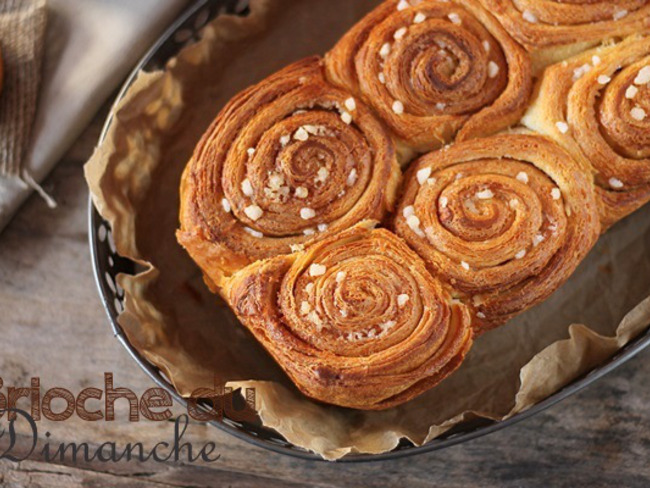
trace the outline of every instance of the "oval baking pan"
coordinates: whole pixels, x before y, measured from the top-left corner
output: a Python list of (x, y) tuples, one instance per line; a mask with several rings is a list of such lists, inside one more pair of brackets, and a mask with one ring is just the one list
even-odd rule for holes
[[(612, 358), (566, 386), (548, 398), (525, 411), (503, 421), (478, 420), (461, 424), (421, 447), (404, 440), (391, 452), (376, 455), (352, 454), (344, 457), (338, 462), (353, 462), (387, 460), (441, 449), (464, 442), (509, 426), (536, 414), (579, 391), (625, 362), (650, 344), (650, 329), (629, 343)], [(109, 224), (103, 220), (90, 199), (89, 208), (89, 240), (96, 283), (113, 331), (116, 338), (154, 382), (169, 392), (179, 404), (185, 406), (186, 402), (156, 367), (143, 358), (129, 342), (116, 319), (123, 308), (124, 292), (115, 285), (117, 275), (121, 273), (132, 274), (136, 271), (135, 263), (118, 255), (112, 243)], [(159, 69), (188, 42), (197, 38), (197, 32), (209, 21), (222, 13), (244, 15), (248, 12), (246, 0), (200, 0), (182, 14), (154, 45), (135, 68), (118, 95), (114, 107), (120, 101), (141, 70), (149, 71)], [(209, 422), (218, 428), (255, 445), (283, 454), (311, 460), (324, 460), (320, 457), (288, 442), (276, 432), (257, 423), (235, 421), (224, 416), (221, 420)], [(112, 120), (112, 110), (107, 119), (100, 137), (100, 142), (104, 139)]]

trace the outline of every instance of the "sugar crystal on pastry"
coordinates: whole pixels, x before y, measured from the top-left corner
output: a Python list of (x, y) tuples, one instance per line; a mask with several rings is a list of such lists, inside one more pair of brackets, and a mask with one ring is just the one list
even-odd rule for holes
[(404, 10), (410, 7), (411, 6), (407, 0), (399, 0), (398, 4), (397, 5), (397, 10), (400, 11)]
[(620, 189), (624, 187), (624, 186), (623, 182), (616, 178), (613, 177), (608, 180), (608, 181), (611, 187), (615, 189)]
[(305, 142), (309, 137), (309, 133), (306, 131), (304, 127), (301, 127), (297, 129), (297, 130), (294, 134), (294, 139)]
[(263, 213), (262, 209), (259, 206), (255, 205), (250, 205), (244, 209), (244, 211), (247, 217), (254, 221), (255, 221), (262, 217)]
[(613, 20), (617, 21), (627, 16), (629, 12), (626, 10), (625, 9), (621, 9), (621, 10), (616, 11), (613, 16)]
[(310, 266), (309, 271), (310, 276), (316, 277), (319, 276), (324, 275), (327, 269), (326, 266), (316, 263), (315, 263)]
[(529, 181), (529, 177), (527, 173), (525, 172), (519, 172), (516, 177), (517, 180), (523, 183), (528, 183)]
[(418, 181), (421, 185), (425, 183), (430, 176), (432, 172), (432, 168), (421, 168), (417, 173), (417, 177)]
[(223, 198), (221, 201), (222, 206), (225, 212), (229, 213), (230, 211), (231, 213), (231, 206), (229, 202), (226, 198)]
[(566, 122), (562, 121), (559, 121), (555, 124), (557, 128), (561, 133), (565, 134), (568, 132), (569, 128), (568, 124)]
[(650, 82), (650, 66), (646, 66), (642, 68), (641, 68), (638, 74), (635, 78), (634, 81), (635, 84), (638, 85), (646, 84)]
[(406, 27), (402, 27), (395, 31), (395, 32), (393, 36), (395, 40), (399, 40), (404, 37), (404, 36), (407, 32), (407, 28)]
[(316, 216), (316, 212), (312, 209), (307, 207), (303, 207), (300, 211), (300, 217), (304, 220), (309, 220), (315, 217)]
[(255, 230), (249, 227), (244, 227), (244, 231), (250, 235), (256, 238), (262, 238), (264, 237), (263, 233)]
[(522, 14), (523, 19), (528, 22), (532, 23), (536, 23), (538, 22), (538, 18), (536, 17), (534, 13), (529, 10), (525, 10)]
[(252, 196), (254, 195), (254, 191), (251, 183), (249, 179), (247, 178), (242, 181), (241, 186), (242, 192), (247, 196)]
[(486, 200), (491, 199), (494, 197), (494, 193), (489, 189), (485, 189), (476, 193), (476, 197), (481, 200)]
[(634, 106), (630, 111), (630, 114), (632, 118), (639, 121), (643, 121), (646, 117), (646, 111), (642, 108), (638, 106)]
[(452, 12), (453, 13), (449, 13), (448, 16), (449, 20), (454, 24), (459, 25), (462, 23), (460, 16), (459, 17), (458, 13)]
[(358, 174), (356, 169), (352, 168), (349, 173), (346, 180), (346, 184), (349, 186), (353, 186), (357, 179)]
[(489, 61), (488, 66), (488, 76), (491, 78), (495, 78), (498, 74), (500, 69), (498, 65), (493, 61)]

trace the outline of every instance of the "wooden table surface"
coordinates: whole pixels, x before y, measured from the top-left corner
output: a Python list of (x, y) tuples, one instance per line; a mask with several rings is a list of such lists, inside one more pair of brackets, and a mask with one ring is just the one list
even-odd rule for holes
[[(184, 439), (198, 446), (215, 441), (220, 459), (211, 463), (73, 463), (69, 460), (45, 464), (38, 455), (20, 462), (0, 460), (0, 487), (45, 486), (175, 487), (180, 486), (290, 487), (301, 486), (459, 486), (649, 486), (650, 475), (650, 352), (644, 352), (589, 388), (541, 414), (497, 433), (445, 450), (393, 461), (359, 464), (339, 464), (302, 461), (256, 448), (210, 426), (191, 422)], [(113, 372), (116, 386), (126, 387), (140, 394), (154, 385), (113, 337), (95, 287), (87, 243), (87, 191), (81, 168), (91, 153), (109, 107), (104, 107), (44, 184), (60, 205), (51, 211), (39, 197), (33, 196), (0, 236), (0, 376), (5, 383), (0, 392), (7, 395), (7, 386), (29, 386), (31, 377), (40, 377), (42, 392), (54, 386), (63, 387), (76, 394), (87, 386), (103, 387), (103, 372)], [(92, 447), (111, 440), (119, 446), (129, 442), (142, 442), (146, 447), (173, 437), (172, 423), (145, 421), (130, 425), (123, 409), (118, 409), (116, 422), (86, 422), (75, 416), (64, 422), (38, 422), (40, 442), (46, 442), (45, 431), (50, 432), (49, 443), (88, 442)], [(0, 453), (6, 441), (0, 438)]]

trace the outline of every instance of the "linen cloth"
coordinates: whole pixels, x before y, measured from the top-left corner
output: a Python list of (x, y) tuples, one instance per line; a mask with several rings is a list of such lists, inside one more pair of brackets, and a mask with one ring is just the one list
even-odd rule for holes
[[(42, 74), (38, 104), (32, 128), (31, 138), (22, 163), (23, 175), (0, 177), (0, 231), (4, 228), (16, 210), (47, 175), (90, 121), (98, 109), (121, 82), (154, 41), (189, 2), (184, 0), (47, 0), (47, 24)], [(57, 203), (48, 197), (48, 204), (53, 208)]]

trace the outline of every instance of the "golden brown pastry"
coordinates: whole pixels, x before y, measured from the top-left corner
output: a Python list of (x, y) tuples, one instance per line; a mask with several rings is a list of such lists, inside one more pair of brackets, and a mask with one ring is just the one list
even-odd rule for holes
[(354, 26), (326, 56), (327, 73), (332, 82), (362, 96), (388, 124), (401, 142), (420, 153), (450, 142), (455, 135), (459, 141), (495, 133), (519, 120), (529, 99), (531, 84), (531, 68), (528, 56), (499, 23), (476, 0), (425, 0), (421, 1), (391, 0), (385, 2)]
[[(316, 57), (297, 62), (237, 95), (225, 106), (199, 143), (182, 177), (179, 241), (200, 267), (211, 290), (220, 292), (243, 323), (278, 362), (298, 388), (309, 397), (343, 407), (381, 410), (408, 401), (443, 380), (460, 366), (476, 335), (491, 329), (544, 300), (567, 280), (595, 243), (602, 230), (650, 199), (650, 38), (638, 37), (585, 53), (547, 69), (523, 122), (541, 135), (523, 129), (492, 135), (520, 120), (530, 101), (533, 55), (538, 66), (604, 39), (647, 28), (650, 0), (565, 0), (388, 0), (350, 30), (323, 60)], [(401, 176), (393, 140), (398, 142), (403, 159), (454, 142), (415, 161), (406, 174), (397, 211), (392, 213)], [(388, 219), (395, 233), (372, 226)]]
[(538, 95), (522, 122), (530, 128), (548, 135), (570, 151), (583, 164), (585, 171), (594, 174), (603, 227), (608, 227), (650, 200), (650, 37), (627, 39), (619, 44), (590, 51), (548, 68), (541, 81)]
[(202, 269), (209, 285), (219, 287), (223, 279), (253, 261), (295, 251), (344, 230), (365, 219), (381, 220), (394, 204), (396, 189), (401, 176), (392, 141), (384, 126), (361, 101), (327, 83), (324, 79), (321, 60), (314, 57), (293, 64), (234, 97), (219, 114), (199, 143), (183, 175), (181, 187), (181, 228), (177, 234), (178, 240)]
[(395, 235), (384, 229), (374, 230), (365, 222), (313, 245), (306, 251), (258, 262), (242, 270), (225, 282), (225, 294), (239, 318), (276, 360), (303, 393), (315, 399), (345, 407), (380, 410), (405, 402), (437, 384), (460, 365), (472, 342), (469, 310), (459, 302), (453, 300), (437, 280), (428, 273), (422, 261)]
[(635, 33), (647, 32), (650, 28), (650, 1), (646, 0), (480, 0), (501, 22), (512, 36), (525, 46), (528, 50), (535, 52), (536, 64), (546, 65), (550, 61), (558, 61), (607, 39), (623, 37)]
[(601, 229), (591, 180), (562, 148), (541, 135), (509, 134), (463, 142), (426, 155), (412, 165), (405, 177), (405, 189), (394, 222), (395, 231), (423, 258), (432, 274), (458, 290), (456, 296), (475, 308), (477, 332), (482, 332), (503, 323), (508, 319), (545, 299), (569, 277), (597, 240)]

